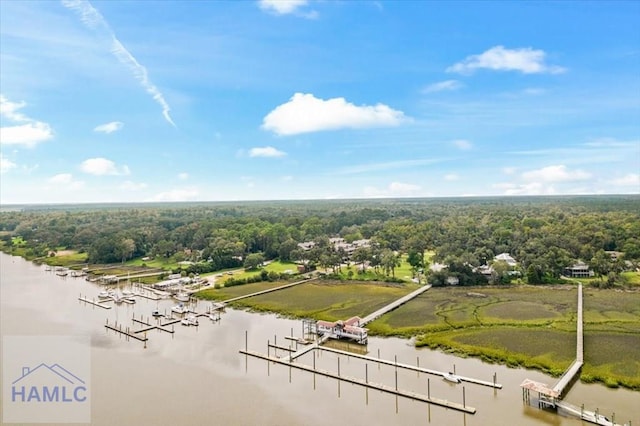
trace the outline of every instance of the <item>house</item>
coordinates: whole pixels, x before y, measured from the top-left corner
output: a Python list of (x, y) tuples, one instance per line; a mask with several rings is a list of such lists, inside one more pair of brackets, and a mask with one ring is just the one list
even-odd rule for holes
[(304, 251), (306, 251), (310, 250), (315, 246), (315, 242), (311, 241), (306, 242), (298, 243), (297, 246)]
[(448, 265), (438, 263), (434, 263), (428, 268), (433, 272), (440, 272), (448, 267), (446, 266)]
[(594, 272), (590, 270), (589, 266), (582, 261), (578, 261), (578, 262), (571, 266), (564, 269), (563, 274), (568, 277), (573, 278), (588, 278), (594, 276)]
[(329, 335), (330, 338), (337, 339), (348, 339), (353, 340), (360, 344), (367, 344), (368, 334), (368, 329), (360, 326), (361, 317), (353, 317), (343, 321), (338, 321), (334, 322), (324, 321), (321, 320), (316, 322), (317, 331), (319, 335)]
[(510, 254), (506, 253), (503, 253), (499, 254), (494, 257), (494, 261), (503, 261), (507, 263), (510, 267), (515, 267), (517, 264), (517, 262)]
[(458, 285), (459, 283), (459, 278), (455, 276), (448, 276), (446, 280), (447, 285)]

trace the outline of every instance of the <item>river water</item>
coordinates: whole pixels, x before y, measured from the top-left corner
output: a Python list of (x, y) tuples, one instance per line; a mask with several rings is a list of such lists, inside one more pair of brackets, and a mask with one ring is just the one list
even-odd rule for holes
[[(368, 355), (382, 358), (442, 371), (456, 370), (459, 375), (491, 381), (495, 372), (504, 389), (497, 390), (469, 383), (454, 385), (438, 377), (397, 369), (392, 366), (381, 366), (353, 358), (320, 351), (302, 356), (296, 362), (316, 367), (364, 379), (366, 370), (369, 381), (395, 386), (397, 376), (398, 388), (460, 403), (473, 407), (478, 411), (472, 415), (399, 397), (279, 365), (270, 365), (262, 360), (241, 355), (238, 351), (248, 345), (248, 349), (266, 353), (268, 340), (284, 347), (291, 343), (283, 337), (292, 334), (301, 335), (301, 322), (268, 315), (227, 309), (218, 323), (201, 316), (199, 328), (176, 325), (174, 334), (154, 330), (148, 333), (149, 342), (129, 341), (104, 327), (106, 321), (134, 328), (132, 316), (148, 318), (154, 309), (167, 312), (175, 303), (169, 300), (155, 301), (139, 298), (135, 304), (125, 304), (106, 310), (79, 302), (79, 295), (96, 298), (100, 287), (81, 278), (60, 277), (20, 258), (0, 254), (0, 315), (2, 336), (39, 336), (72, 335), (91, 339), (91, 423), (98, 425), (327, 425), (581, 425), (582, 421), (523, 404), (520, 383), (526, 378), (550, 384), (557, 380), (539, 372), (488, 364), (475, 359), (465, 359), (427, 349), (415, 349), (408, 340), (389, 338), (369, 338)], [(577, 382), (564, 400), (609, 416), (614, 412), (617, 423), (631, 422), (640, 426), (640, 393)], [(198, 311), (205, 311), (207, 304), (201, 301)]]

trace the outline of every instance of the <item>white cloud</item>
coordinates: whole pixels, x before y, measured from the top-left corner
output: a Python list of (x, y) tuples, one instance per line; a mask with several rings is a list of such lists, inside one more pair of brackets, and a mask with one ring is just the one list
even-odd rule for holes
[(634, 186), (640, 190), (640, 174), (631, 173), (619, 178), (611, 180), (610, 182), (615, 185), (624, 186)]
[(512, 175), (516, 173), (517, 169), (516, 167), (504, 167), (502, 170), (502, 172), (506, 175)]
[(546, 53), (542, 50), (537, 50), (530, 48), (508, 49), (502, 46), (495, 46), (480, 54), (469, 56), (462, 61), (451, 66), (445, 71), (466, 74), (470, 74), (479, 69), (485, 69), (505, 71), (518, 71), (526, 74), (541, 73), (561, 73), (565, 71), (563, 67), (545, 65), (545, 59)]
[(145, 183), (137, 183), (130, 181), (125, 181), (118, 187), (121, 189), (128, 191), (137, 191), (142, 190), (148, 187), (149, 186)]
[(124, 124), (124, 123), (118, 121), (114, 121), (112, 122), (106, 123), (98, 126), (94, 128), (94, 131), (109, 134), (119, 130), (123, 128)]
[(343, 98), (334, 98), (326, 100), (320, 99), (311, 94), (295, 93), (288, 102), (278, 106), (263, 119), (262, 129), (281, 135), (291, 135), (303, 133), (350, 128), (365, 128), (387, 126), (396, 126), (407, 120), (403, 112), (395, 110), (383, 104), (378, 104), (374, 106), (357, 106), (348, 102)]
[(17, 167), (17, 165), (8, 159), (3, 156), (1, 152), (0, 154), (0, 174), (4, 174)]
[(189, 179), (189, 174), (185, 172), (181, 172), (183, 173), (179, 173), (177, 177), (181, 180), (185, 180)]
[(384, 197), (398, 197), (417, 196), (419, 191), (422, 189), (420, 186), (413, 184), (398, 182), (391, 182), (386, 189), (385, 187), (381, 189), (376, 187), (370, 186), (365, 187), (363, 191), (365, 197), (377, 198)]
[(452, 91), (457, 90), (463, 87), (463, 84), (457, 80), (447, 80), (435, 83), (434, 83), (426, 87), (422, 90), (422, 93), (430, 93), (444, 91)]
[(545, 185), (540, 182), (531, 182), (523, 184), (507, 183), (501, 183), (493, 185), (493, 187), (504, 191), (503, 195), (511, 196), (518, 195), (555, 195), (557, 190), (551, 185)]
[(447, 181), (456, 181), (460, 179), (460, 176), (457, 174), (453, 173), (449, 173), (444, 176), (444, 179)]
[(61, 188), (67, 190), (76, 190), (80, 189), (84, 187), (84, 182), (74, 180), (72, 174), (68, 173), (61, 173), (50, 177), (47, 181), (48, 185), (45, 189), (57, 189)]
[(295, 14), (310, 18), (317, 18), (317, 11), (311, 11), (302, 13), (301, 9), (308, 4), (308, 0), (259, 0), (258, 3), (260, 8), (265, 11), (279, 15), (291, 14)]
[(63, 184), (68, 184), (72, 182), (73, 178), (72, 174), (68, 173), (62, 173), (54, 176), (48, 179), (49, 184), (50, 183)]
[(111, 53), (123, 64), (129, 67), (135, 79), (139, 82), (146, 92), (152, 96), (153, 100), (161, 106), (164, 119), (175, 127), (175, 125), (169, 113), (170, 108), (163, 95), (160, 91), (149, 79), (147, 69), (137, 61), (118, 39), (109, 25), (102, 15), (86, 0), (62, 0), (63, 5), (79, 14), (81, 21), (89, 28), (96, 31), (111, 44)]
[(129, 169), (126, 165), (119, 167), (112, 161), (104, 158), (93, 158), (85, 160), (80, 167), (83, 172), (90, 174), (99, 176), (106, 175), (129, 175), (130, 173)]
[(0, 116), (1, 116), (15, 123), (25, 123), (11, 126), (0, 127), (0, 144), (7, 145), (20, 145), (28, 147), (32, 147), (53, 137), (53, 131), (49, 124), (35, 120), (17, 111), (27, 105), (23, 102), (18, 103), (9, 101), (6, 97), (0, 94)]
[(289, 175), (285, 175), (287, 176), (282, 176), (281, 179), (283, 181), (288, 182), (293, 180), (294, 179), (293, 176)]
[(275, 148), (270, 146), (265, 147), (255, 147), (250, 149), (249, 154), (250, 157), (282, 157), (287, 155), (286, 153)]
[(183, 188), (179, 189), (174, 189), (169, 191), (163, 192), (157, 194), (148, 201), (163, 202), (174, 202), (195, 200), (199, 196), (199, 191), (195, 188)]
[(451, 142), (454, 146), (461, 150), (470, 150), (473, 148), (473, 144), (469, 141), (468, 140), (458, 139), (460, 140), (455, 140)]
[(585, 180), (591, 178), (590, 174), (581, 170), (568, 170), (565, 165), (551, 165), (543, 168), (522, 173), (522, 178), (528, 181), (557, 182), (563, 182)]

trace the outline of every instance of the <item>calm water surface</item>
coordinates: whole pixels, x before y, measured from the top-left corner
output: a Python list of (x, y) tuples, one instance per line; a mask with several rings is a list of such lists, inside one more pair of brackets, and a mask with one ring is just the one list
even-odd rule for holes
[[(78, 295), (96, 297), (101, 288), (80, 278), (60, 277), (22, 259), (0, 254), (1, 331), (3, 335), (78, 335), (91, 337), (91, 370), (92, 424), (101, 425), (223, 425), (496, 425), (582, 425), (581, 421), (524, 405), (519, 385), (526, 377), (553, 385), (555, 379), (538, 372), (487, 364), (474, 359), (464, 359), (426, 349), (415, 349), (408, 340), (371, 338), (367, 354), (401, 362), (444, 371), (455, 369), (458, 374), (490, 381), (495, 373), (504, 387), (500, 390), (469, 384), (464, 384), (466, 404), (478, 409), (474, 416), (423, 403), (412, 401), (304, 372), (246, 357), (237, 352), (244, 347), (246, 330), (249, 349), (267, 353), (267, 342), (277, 336), (278, 345), (289, 346), (283, 336), (302, 333), (300, 321), (228, 309), (217, 324), (200, 317), (200, 327), (175, 326), (174, 335), (155, 330), (149, 333), (147, 347), (139, 341), (128, 341), (104, 328), (105, 321), (116, 322), (132, 327), (131, 317), (149, 317), (153, 309), (168, 310), (176, 303), (168, 300), (158, 302), (139, 298), (136, 304), (119, 306), (106, 310), (78, 302)], [(570, 402), (609, 415), (615, 412), (616, 420), (640, 425), (640, 393), (594, 385), (576, 383), (566, 398)], [(336, 372), (339, 361), (341, 374), (364, 378), (366, 367), (370, 381), (395, 386), (395, 369), (358, 360), (325, 352), (315, 354), (316, 367)], [(431, 396), (462, 403), (463, 385), (454, 385), (434, 376), (398, 370), (398, 388), (426, 394), (429, 385)], [(299, 358), (297, 362), (312, 365), (314, 352)], [(207, 304), (201, 303), (198, 310), (205, 311)]]

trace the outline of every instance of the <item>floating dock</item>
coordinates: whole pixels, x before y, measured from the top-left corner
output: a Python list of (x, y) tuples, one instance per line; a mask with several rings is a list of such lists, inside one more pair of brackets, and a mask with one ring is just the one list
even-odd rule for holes
[(281, 358), (264, 355), (257, 352), (245, 350), (240, 350), (240, 353), (262, 359), (268, 361), (305, 371), (354, 384), (410, 399), (428, 403), (471, 414), (475, 414), (477, 410), (473, 407), (458, 403), (400, 389), (392, 386), (371, 382), (362, 379), (349, 376), (345, 376), (325, 370), (317, 369), (311, 366), (292, 362)]

